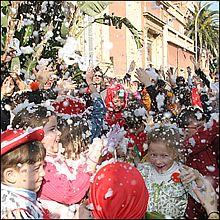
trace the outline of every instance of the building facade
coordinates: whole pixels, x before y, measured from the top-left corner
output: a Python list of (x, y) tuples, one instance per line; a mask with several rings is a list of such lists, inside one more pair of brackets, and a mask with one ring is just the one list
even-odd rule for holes
[(83, 50), (85, 54), (89, 54), (92, 63), (99, 63), (100, 66), (104, 68), (110, 67), (106, 75), (115, 76), (122, 78), (128, 70), (131, 62), (134, 60), (136, 64), (136, 67), (146, 68), (149, 64), (152, 64), (154, 68), (166, 70), (171, 67), (179, 75), (185, 75), (187, 66), (193, 67), (189, 57), (194, 55), (194, 42), (184, 34), (187, 15), (193, 10), (194, 2), (180, 1), (112, 1), (112, 4), (109, 5), (103, 13), (111, 15), (113, 12), (115, 16), (127, 17), (132, 24), (139, 30), (142, 30), (143, 46), (141, 49), (137, 49), (135, 42), (129, 30), (124, 26), (120, 29), (115, 29), (115, 27), (106, 25), (94, 24), (87, 29), (82, 40)]

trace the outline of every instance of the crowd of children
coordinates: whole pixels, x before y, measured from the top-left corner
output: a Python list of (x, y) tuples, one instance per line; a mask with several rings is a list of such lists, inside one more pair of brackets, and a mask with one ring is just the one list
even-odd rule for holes
[(1, 215), (3, 219), (115, 219), (150, 219), (159, 218), (188, 219), (201, 218), (218, 219), (219, 179), (219, 92), (218, 81), (219, 73), (214, 74), (213, 79), (207, 77), (192, 59), (195, 69), (194, 75), (188, 67), (188, 77), (175, 76), (170, 69), (165, 73), (148, 68), (136, 68), (136, 80), (132, 81), (128, 73), (123, 79), (106, 78), (101, 69), (90, 66), (86, 72), (84, 80), (79, 83), (74, 82), (70, 73), (61, 75), (51, 74), (47, 81), (43, 83), (36, 80), (29, 81), (16, 73), (4, 70), (1, 76)]

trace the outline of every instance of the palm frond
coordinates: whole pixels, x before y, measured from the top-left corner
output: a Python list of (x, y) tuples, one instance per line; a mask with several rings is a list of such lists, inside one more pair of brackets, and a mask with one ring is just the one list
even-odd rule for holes
[(111, 4), (111, 2), (105, 1), (78, 1), (77, 4), (82, 12), (83, 12), (88, 15), (93, 17), (99, 14), (110, 4)]

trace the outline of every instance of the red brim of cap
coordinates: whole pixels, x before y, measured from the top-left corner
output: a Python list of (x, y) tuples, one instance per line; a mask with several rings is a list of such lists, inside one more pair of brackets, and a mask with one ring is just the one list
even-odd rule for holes
[(1, 134), (1, 156), (10, 151), (13, 149), (14, 149), (22, 144), (33, 141), (41, 141), (44, 137), (44, 133), (43, 129), (36, 128), (29, 131), (28, 132), (21, 130), (23, 129), (11, 130), (7, 130), (2, 133)]

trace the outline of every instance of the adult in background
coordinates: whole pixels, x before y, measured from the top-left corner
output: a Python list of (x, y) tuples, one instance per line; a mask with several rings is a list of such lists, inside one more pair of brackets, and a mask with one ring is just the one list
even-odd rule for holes
[(13, 96), (16, 90), (17, 91), (21, 91), (25, 89), (26, 85), (17, 73), (13, 72), (10, 72), (7, 70), (5, 68), (1, 74), (1, 83), (0, 81), (1, 87), (1, 130), (4, 131), (10, 123), (11, 118), (11, 114), (10, 110), (14, 107)]
[[(184, 147), (186, 159), (186, 164), (191, 167), (198, 170), (204, 176), (209, 179), (218, 195), (219, 181), (219, 148), (218, 150), (219, 142), (219, 124), (218, 119), (211, 118), (206, 124), (204, 114), (200, 109), (196, 108), (189, 108), (183, 110), (178, 117), (178, 126), (184, 130), (185, 136), (185, 140)], [(188, 205), (187, 210), (187, 216), (189, 219), (200, 218), (204, 218), (205, 212), (201, 205), (189, 197)]]

